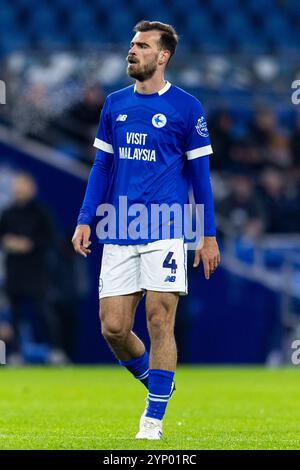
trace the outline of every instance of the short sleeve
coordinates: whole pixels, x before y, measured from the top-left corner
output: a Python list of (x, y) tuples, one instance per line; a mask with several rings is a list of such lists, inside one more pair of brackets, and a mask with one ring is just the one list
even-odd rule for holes
[(200, 102), (195, 99), (192, 104), (190, 108), (187, 125), (185, 147), (185, 153), (187, 156), (188, 160), (194, 159), (200, 157), (209, 155), (213, 153), (208, 130), (205, 116), (204, 111)]
[(95, 140), (93, 145), (98, 149), (104, 151), (108, 153), (114, 153), (112, 143), (111, 126), (110, 109), (110, 102), (109, 97), (107, 97), (104, 104), (103, 108), (101, 112), (100, 120)]

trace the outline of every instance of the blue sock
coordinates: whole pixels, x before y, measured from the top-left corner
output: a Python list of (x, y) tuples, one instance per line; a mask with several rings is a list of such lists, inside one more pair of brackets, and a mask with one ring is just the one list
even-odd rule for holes
[(134, 377), (144, 384), (147, 389), (148, 389), (148, 385), (149, 365), (149, 356), (147, 351), (145, 350), (144, 354), (141, 356), (137, 358), (135, 358), (129, 361), (119, 361), (120, 365), (124, 366), (125, 367), (132, 373)]
[(149, 370), (148, 399), (148, 406), (147, 408), (146, 417), (156, 418), (154, 419), (162, 420), (165, 413), (166, 408), (170, 395), (174, 376), (174, 372), (163, 370), (151, 369)]

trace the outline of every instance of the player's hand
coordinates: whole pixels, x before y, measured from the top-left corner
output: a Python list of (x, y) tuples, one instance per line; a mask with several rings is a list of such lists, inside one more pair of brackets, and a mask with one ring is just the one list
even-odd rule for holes
[(81, 255), (85, 257), (87, 257), (87, 256), (91, 251), (92, 250), (88, 249), (91, 244), (90, 237), (91, 232), (90, 227), (91, 226), (87, 225), (81, 224), (83, 225), (77, 225), (72, 239), (72, 243), (75, 251)]
[(220, 263), (220, 254), (217, 242), (216, 237), (203, 237), (203, 242), (200, 247), (195, 250), (195, 256), (194, 260), (193, 267), (197, 267), (199, 265), (201, 258), (203, 263), (205, 278), (208, 280), (213, 272), (214, 272)]

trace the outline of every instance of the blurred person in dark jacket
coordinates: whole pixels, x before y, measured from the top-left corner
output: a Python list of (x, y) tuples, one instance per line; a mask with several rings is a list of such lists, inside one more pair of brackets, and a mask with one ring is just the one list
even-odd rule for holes
[(70, 243), (71, 233), (68, 232), (60, 238), (56, 255), (53, 259), (52, 264), (52, 297), (55, 310), (58, 314), (60, 322), (63, 348), (70, 360), (73, 360), (76, 355), (76, 346), (80, 331), (80, 312), (84, 307), (83, 303), (90, 292), (90, 285), (89, 272), (86, 264), (82, 258), (77, 256)]
[(6, 256), (5, 263), (5, 292), (10, 304), (12, 325), (14, 332), (14, 339), (12, 349), (15, 356), (20, 355), (21, 342), (20, 331), (20, 326), (24, 318), (24, 309), (29, 304), (39, 318), (40, 338), (51, 347), (50, 362), (59, 363), (64, 362), (64, 356), (60, 347), (61, 343), (57, 318), (50, 306), (48, 299), (48, 288), (49, 284), (47, 258), (49, 251), (55, 244), (55, 237), (52, 221), (47, 211), (38, 201), (36, 197), (37, 189), (34, 179), (27, 173), (18, 173), (13, 180), (14, 203), (3, 212), (0, 221), (0, 242)]

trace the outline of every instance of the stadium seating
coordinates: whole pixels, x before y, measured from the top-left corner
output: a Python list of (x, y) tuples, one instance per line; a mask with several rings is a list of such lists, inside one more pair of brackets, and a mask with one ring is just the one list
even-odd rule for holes
[(12, 51), (26, 48), (51, 48), (58, 45), (68, 48), (72, 44), (91, 45), (109, 43), (123, 43), (127, 41), (133, 25), (139, 20), (148, 18), (175, 24), (185, 46), (201, 51), (218, 53), (243, 52), (265, 53), (272, 52), (285, 53), (288, 49), (295, 50), (299, 47), (300, 5), (298, 0), (281, 1), (275, 0), (189, 0), (188, 5), (180, 0), (152, 0), (148, 2), (141, 0), (49, 0), (41, 2), (37, 0), (1, 0), (0, 19), (0, 55), (4, 55)]

